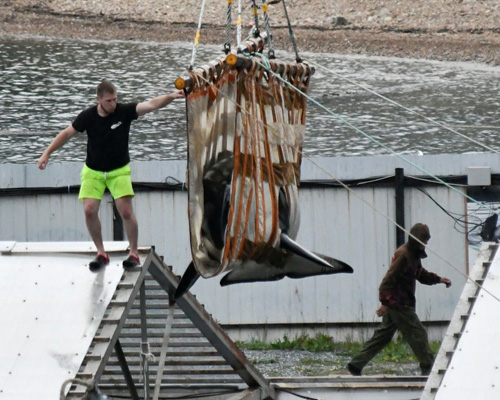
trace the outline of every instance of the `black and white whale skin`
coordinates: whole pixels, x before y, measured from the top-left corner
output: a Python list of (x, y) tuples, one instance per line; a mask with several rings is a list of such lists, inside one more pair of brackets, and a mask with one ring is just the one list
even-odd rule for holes
[[(296, 279), (312, 276), (354, 272), (352, 267), (340, 260), (307, 250), (291, 238), (288, 234), (290, 227), (290, 205), (284, 189), (280, 188), (278, 199), (280, 237), (279, 244), (275, 247), (269, 247), (266, 251), (266, 255), (253, 259), (238, 260), (232, 264), (231, 269), (221, 280), (221, 286), (225, 286), (238, 283), (276, 281), (286, 277)], [(210, 243), (209, 249), (214, 257), (220, 257), (224, 246), (224, 235), (227, 225), (231, 197), (230, 190), (231, 171), (233, 167), (232, 154), (220, 154), (217, 160), (207, 170), (203, 183), (205, 195), (204, 214), (202, 229), (204, 240)], [(191, 262), (181, 279), (175, 294), (175, 299), (179, 298), (194, 285), (200, 276), (193, 262)]]
[(257, 57), (255, 61), (247, 59), (241, 68), (232, 68), (227, 64), (217, 64), (220, 68), (213, 74), (211, 65), (191, 71), (194, 90), (186, 97), (188, 148), (188, 209), (192, 260), (180, 281), (175, 297), (179, 299), (200, 277), (207, 278), (223, 275), (221, 286), (247, 282), (277, 281), (286, 277), (297, 279), (312, 276), (354, 272), (352, 268), (342, 261), (309, 251), (296, 242), (300, 223), (299, 200), (300, 171), (305, 130), (307, 91), (313, 69), (304, 63), (292, 64), (275, 61), (271, 66), (281, 79), (264, 68)]
[(235, 267), (222, 278), (221, 282), (221, 286), (245, 282), (274, 281), (282, 279), (285, 277), (296, 279), (314, 276), (341, 273), (353, 273), (352, 267), (342, 261), (320, 254), (309, 251), (293, 240), (287, 234), (289, 226), (289, 205), (284, 191), (280, 189), (279, 200), (279, 210), (280, 228), (281, 230), (279, 248), (276, 250), (281, 254), (283, 262), (277, 263), (273, 263), (271, 259), (258, 262), (252, 262), (248, 260)]

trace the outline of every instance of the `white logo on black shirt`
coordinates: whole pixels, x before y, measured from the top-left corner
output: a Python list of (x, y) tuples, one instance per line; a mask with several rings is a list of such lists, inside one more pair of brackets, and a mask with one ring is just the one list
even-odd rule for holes
[(113, 130), (120, 126), (122, 123), (121, 121), (120, 121), (116, 123), (111, 126), (112, 131)]

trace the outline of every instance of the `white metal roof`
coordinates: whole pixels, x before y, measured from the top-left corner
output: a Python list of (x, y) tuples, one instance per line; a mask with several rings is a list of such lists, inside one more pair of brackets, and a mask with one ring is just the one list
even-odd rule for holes
[(423, 400), (467, 400), (471, 399), (492, 400), (500, 399), (500, 342), (499, 338), (500, 326), (500, 252), (496, 250), (498, 246), (491, 243), (484, 243), (470, 276), (470, 280), (466, 284), (450, 324), (422, 397)]
[[(123, 274), (121, 263), (124, 254), (110, 253), (111, 263), (99, 273), (89, 272), (88, 265), (95, 251), (91, 243), (30, 243), (0, 242), (0, 290), (1, 296), (0, 319), (2, 326), (0, 330), (0, 398), (7, 400), (28, 399), (53, 400), (58, 398), (62, 383), (67, 379), (75, 377), (107, 307)], [(126, 251), (123, 243), (110, 244), (109, 249)]]
[[(96, 273), (89, 271), (88, 264), (95, 254), (95, 247), (89, 242), (68, 242), (22, 243), (10, 241), (0, 243), (0, 290), (1, 296), (0, 319), (0, 400), (53, 400), (58, 398), (63, 386), (68, 399), (82, 398), (87, 390), (81, 381), (99, 384), (114, 350), (115, 354), (103, 383), (114, 390), (126, 390), (135, 399), (137, 388), (133, 378), (139, 383), (144, 376), (138, 361), (143, 354), (136, 351), (141, 345), (162, 344), (156, 341), (161, 308), (171, 309), (165, 303), (165, 295), (175, 292), (179, 279), (150, 247), (140, 247), (141, 267), (123, 271), (122, 261), (127, 255), (127, 242), (106, 242), (105, 246), (110, 256), (110, 264)], [(237, 385), (246, 383), (250, 392), (273, 394), (274, 390), (191, 294), (187, 293), (175, 303), (193, 324), (180, 323), (182, 341), (176, 340), (176, 348), (196, 348), (213, 346), (232, 369), (218, 362), (204, 375), (207, 366), (206, 361), (202, 364), (201, 382), (208, 388), (222, 384), (233, 388)], [(193, 363), (193, 357), (188, 353), (189, 362), (176, 361), (189, 369), (179, 368), (173, 381), (182, 379), (185, 385), (193, 382), (194, 372), (200, 375), (200, 366)], [(135, 350), (127, 355), (136, 374), (132, 375), (119, 339), (130, 315), (132, 321), (123, 334), (123, 343)], [(169, 390), (174, 383), (167, 372), (160, 380), (158, 386), (161, 391), (170, 377)], [(132, 330), (138, 318), (145, 328), (138, 337)], [(146, 310), (146, 299), (157, 301), (148, 317)], [(159, 368), (157, 363), (155, 368), (147, 368), (149, 379)], [(196, 329), (204, 337), (201, 343), (196, 333), (185, 330)], [(80, 382), (69, 386), (65, 381), (78, 378)], [(121, 367), (121, 375), (117, 378), (116, 360)], [(154, 281), (145, 282), (145, 276), (150, 273)], [(123, 389), (120, 380), (131, 380)], [(163, 339), (170, 333), (170, 328), (165, 328)], [(195, 353), (194, 362), (202, 362)], [(144, 289), (143, 296), (138, 296), (139, 289)], [(161, 350), (156, 346), (148, 351)], [(134, 305), (139, 306), (129, 315)], [(228, 377), (234, 373), (240, 377)], [(151, 366), (157, 361), (152, 359)]]

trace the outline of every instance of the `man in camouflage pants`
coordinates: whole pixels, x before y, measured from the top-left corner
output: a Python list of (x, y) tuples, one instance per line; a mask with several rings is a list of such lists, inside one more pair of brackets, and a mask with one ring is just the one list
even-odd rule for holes
[(422, 267), (421, 259), (426, 257), (425, 246), (430, 238), (429, 226), (418, 222), (411, 228), (408, 242), (397, 249), (392, 258), (390, 267), (379, 288), (379, 298), (381, 305), (376, 312), (379, 317), (383, 317), (382, 323), (376, 329), (373, 336), (365, 345), (361, 352), (351, 359), (347, 366), (351, 375), (360, 375), (366, 364), (390, 342), (398, 329), (404, 338), (420, 361), (420, 367), (423, 375), (429, 375), (434, 361), (434, 356), (429, 346), (427, 333), (415, 311), (416, 301), (415, 297), (416, 281), (428, 285), (443, 283), (447, 287), (451, 287), (451, 281), (447, 278), (441, 277), (434, 273), (429, 272)]

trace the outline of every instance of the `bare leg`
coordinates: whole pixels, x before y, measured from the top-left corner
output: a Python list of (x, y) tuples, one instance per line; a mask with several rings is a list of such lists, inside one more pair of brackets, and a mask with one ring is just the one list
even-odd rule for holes
[(124, 222), (124, 226), (127, 237), (129, 241), (130, 253), (138, 257), (138, 250), (137, 252), (138, 242), (138, 225), (136, 217), (133, 210), (132, 201), (132, 196), (124, 196), (115, 200), (117, 208)]
[(85, 218), (86, 225), (90, 235), (97, 249), (98, 253), (102, 254), (106, 254), (103, 243), (102, 237), (101, 224), (98, 215), (99, 208), (100, 204), (100, 200), (88, 198), (84, 198), (83, 202)]

